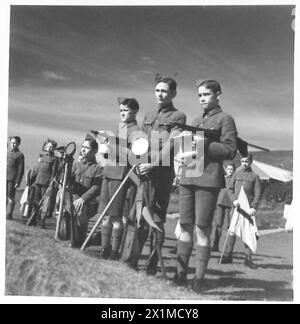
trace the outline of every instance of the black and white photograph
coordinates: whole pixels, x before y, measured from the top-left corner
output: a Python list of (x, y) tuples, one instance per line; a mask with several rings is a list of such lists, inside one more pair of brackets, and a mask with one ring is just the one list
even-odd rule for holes
[[(166, 1), (124, 2), (111, 1), (81, 2), (28, 1), (3, 5), (6, 17), (1, 35), (5, 61), (2, 97), (3, 124), (3, 162), (2, 189), (6, 177), (6, 201), (1, 222), (3, 249), (2, 259), (4, 278), (2, 295), (5, 303), (26, 301), (38, 296), (47, 304), (67, 297), (71, 300), (118, 302), (213, 303), (292, 303), (296, 301), (295, 292), (294, 228), (296, 215), (295, 164), (295, 59), (296, 38), (295, 25), (296, 5), (292, 2), (224, 2), (192, 1), (184, 3)], [(102, 316), (118, 318), (118, 314), (113, 312)]]

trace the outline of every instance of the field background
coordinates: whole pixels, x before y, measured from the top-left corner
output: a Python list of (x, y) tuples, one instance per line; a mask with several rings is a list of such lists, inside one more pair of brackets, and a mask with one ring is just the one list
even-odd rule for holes
[[(238, 240), (235, 250), (234, 264), (221, 266), (218, 262), (221, 253), (213, 253), (208, 268), (207, 277), (207, 286), (205, 292), (199, 296), (193, 293), (190, 288), (179, 288), (173, 285), (171, 280), (164, 281), (160, 272), (154, 277), (146, 277), (144, 269), (145, 261), (149, 252), (149, 246), (147, 242), (139, 266), (139, 272), (133, 271), (120, 262), (101, 260), (97, 258), (99, 246), (91, 246), (84, 252), (69, 248), (67, 242), (56, 242), (54, 239), (55, 219), (48, 219), (46, 230), (24, 226), (25, 220), (20, 216), (18, 203), (15, 210), (14, 220), (7, 222), (6, 245), (6, 295), (37, 296), (89, 297), (106, 298), (125, 298), (146, 299), (191, 300), (286, 301), (293, 301), (293, 235), (283, 230), (284, 223), (282, 219), (284, 203), (290, 199), (292, 192), (292, 184), (283, 184), (271, 181), (266, 187), (257, 217), (257, 222), (261, 233), (261, 237), (258, 242), (258, 252), (253, 259), (260, 267), (256, 270), (247, 269), (244, 265), (243, 244)], [(178, 214), (178, 191), (175, 189), (172, 195), (166, 226), (166, 239), (163, 253), (168, 279), (172, 278), (174, 274), (176, 258), (174, 251), (176, 240), (174, 233)], [(292, 170), (292, 152), (277, 153), (267, 158), (264, 152), (258, 160), (263, 162), (272, 161), (273, 165)], [(188, 279), (191, 283), (195, 269), (194, 250), (190, 263)], [(90, 228), (96, 220), (92, 218)], [(19, 190), (17, 200), (23, 191)], [(224, 236), (221, 242), (221, 247), (224, 241)]]

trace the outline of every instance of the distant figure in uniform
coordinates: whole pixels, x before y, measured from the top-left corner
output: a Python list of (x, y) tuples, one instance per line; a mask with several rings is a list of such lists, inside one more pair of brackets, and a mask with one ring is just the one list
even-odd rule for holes
[[(223, 164), (223, 160), (231, 160), (235, 157), (237, 150), (237, 132), (234, 120), (231, 116), (223, 112), (219, 104), (219, 100), (221, 95), (221, 86), (217, 81), (211, 80), (207, 80), (202, 82), (197, 82), (198, 94), (200, 105), (203, 110), (202, 114), (194, 119), (192, 126), (218, 130), (222, 133), (219, 141), (212, 140), (207, 138), (204, 139), (204, 168), (203, 174), (197, 177), (189, 176), (188, 166), (183, 166), (180, 187), (180, 225), (181, 229), (177, 249), (177, 268), (174, 280), (177, 285), (186, 285), (189, 259), (193, 249), (194, 229), (196, 233), (196, 271), (193, 284), (193, 290), (197, 293), (201, 293), (204, 287), (204, 277), (210, 257), (210, 234), (213, 217), (217, 202), (219, 191), (225, 186)], [(196, 136), (194, 141), (198, 142), (203, 140), (200, 136)]]
[(7, 219), (12, 219), (13, 212), (15, 205), (15, 194), (16, 190), (20, 185), (23, 177), (24, 171), (24, 155), (19, 149), (21, 142), (21, 137), (17, 136), (10, 137), (9, 149), (7, 153), (7, 170), (6, 193), (6, 209), (7, 207), (6, 216)]
[[(229, 185), (229, 191), (232, 203), (234, 207), (239, 207), (239, 201), (237, 200), (242, 187), (243, 187), (246, 195), (248, 199), (249, 204), (251, 208), (250, 213), (250, 217), (255, 217), (256, 212), (258, 207), (261, 196), (261, 185), (259, 177), (256, 173), (254, 173), (251, 167), (253, 160), (253, 155), (249, 153), (247, 157), (241, 157), (241, 163), (242, 169), (238, 171), (233, 175)], [(236, 241), (236, 237), (234, 233), (229, 233), (229, 237), (227, 243), (225, 253), (221, 261), (222, 265), (223, 264), (233, 263), (233, 254), (234, 246)], [(244, 265), (252, 269), (257, 269), (257, 265), (253, 262), (252, 257), (252, 253), (249, 247), (245, 243), (245, 252), (246, 256)]]
[[(51, 139), (47, 139), (44, 146), (45, 154), (40, 154), (39, 161), (38, 159), (38, 164), (34, 166), (31, 172), (30, 177), (30, 182), (33, 183), (34, 188), (33, 192), (34, 192), (33, 204), (32, 205), (31, 212), (38, 213), (39, 203), (41, 199), (45, 193), (50, 183), (55, 176), (58, 168), (58, 164), (59, 164), (58, 160), (54, 155), (54, 151), (57, 146), (57, 142)], [(36, 218), (31, 224), (36, 226)], [(52, 215), (46, 215), (46, 217), (50, 217)], [(44, 226), (42, 223), (42, 227)]]
[[(132, 184), (128, 181), (127, 181), (104, 216), (101, 227), (101, 237), (102, 239), (100, 255), (101, 258), (115, 260), (119, 259), (119, 251), (122, 239), (124, 228), (123, 216), (126, 196), (127, 192)], [(113, 165), (109, 164), (105, 165), (103, 173), (104, 178), (101, 190), (98, 213), (101, 214), (119, 187), (123, 180), (129, 170), (130, 166), (127, 162), (128, 154), (127, 147), (111, 146), (113, 145), (108, 144), (108, 150), (113, 150), (118, 153)], [(132, 143), (140, 128), (137, 123), (136, 118), (139, 108), (139, 102), (134, 98), (118, 98), (118, 102), (120, 110), (120, 126), (119, 131), (115, 133), (115, 135), (126, 140), (126, 143)], [(119, 165), (118, 161), (122, 158), (126, 165)], [(121, 153), (122, 157), (118, 155)]]
[(212, 246), (212, 252), (219, 252), (219, 243), (223, 230), (227, 233), (230, 223), (230, 215), (232, 208), (232, 203), (228, 191), (230, 181), (236, 169), (235, 164), (231, 163), (226, 166), (225, 172), (225, 176), (226, 188), (221, 189), (220, 193), (219, 193), (215, 215), (213, 230), (214, 240)]
[(98, 151), (98, 142), (90, 135), (86, 135), (86, 136), (82, 143), (81, 149), (80, 160), (73, 163), (71, 174), (72, 184), (73, 205), (79, 219), (78, 235), (75, 239), (75, 245), (78, 247), (82, 245), (85, 239), (88, 227), (89, 219), (93, 217), (97, 212), (98, 204), (97, 197), (100, 191), (102, 179), (102, 174), (103, 168), (96, 161), (96, 154)]
[[(140, 164), (139, 169), (140, 174), (148, 176), (148, 184), (150, 188), (151, 195), (150, 200), (150, 205), (153, 215), (153, 219), (156, 224), (161, 230), (153, 229), (156, 233), (157, 243), (157, 248), (161, 251), (163, 246), (165, 234), (164, 230), (164, 226), (174, 178), (175, 177), (174, 164), (174, 145), (173, 141), (169, 141), (170, 137), (172, 138), (172, 133), (178, 130), (170, 123), (174, 122), (184, 124), (186, 123), (186, 115), (174, 107), (173, 100), (177, 94), (177, 84), (174, 79), (157, 75), (155, 82), (155, 96), (157, 103), (157, 107), (145, 115), (142, 125), (142, 130), (147, 134), (149, 142), (151, 146), (151, 152), (153, 149), (153, 143), (150, 138), (157, 132), (161, 144), (159, 149), (163, 157), (165, 153), (170, 159), (169, 163), (164, 163), (159, 158), (155, 161), (151, 161), (151, 163), (144, 163)], [(146, 271), (148, 275), (155, 275), (157, 272), (157, 266), (159, 258), (156, 250), (149, 262)], [(140, 237), (139, 246), (142, 248), (147, 238), (147, 233)]]

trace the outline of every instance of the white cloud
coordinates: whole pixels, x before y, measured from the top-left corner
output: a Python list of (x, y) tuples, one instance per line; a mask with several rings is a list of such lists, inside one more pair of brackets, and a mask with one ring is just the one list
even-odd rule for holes
[(142, 56), (144, 57), (141, 57), (141, 62), (145, 64), (149, 64), (150, 65), (155, 64), (155, 61), (151, 58), (146, 56)]
[(63, 81), (68, 80), (71, 78), (62, 75), (55, 72), (46, 70), (47, 71), (43, 71), (42, 74), (44, 78), (49, 79)]

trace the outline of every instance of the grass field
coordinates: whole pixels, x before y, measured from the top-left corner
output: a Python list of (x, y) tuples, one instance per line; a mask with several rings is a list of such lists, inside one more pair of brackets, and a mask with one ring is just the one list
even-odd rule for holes
[[(208, 268), (207, 277), (207, 288), (202, 295), (196, 295), (188, 288), (178, 288), (170, 281), (163, 280), (160, 271), (156, 277), (146, 277), (144, 267), (149, 248), (147, 244), (139, 265), (139, 273), (127, 268), (122, 262), (99, 260), (97, 256), (99, 247), (91, 246), (84, 253), (68, 247), (66, 242), (55, 242), (54, 237), (54, 220), (48, 220), (46, 229), (26, 227), (22, 219), (15, 216), (15, 220), (7, 222), (6, 249), (6, 295), (37, 296), (119, 298), (149, 299), (184, 300), (218, 300), (289, 301), (293, 300), (292, 277), (293, 262), (292, 255), (292, 235), (284, 232), (262, 236), (259, 242), (259, 250), (254, 259), (259, 266), (259, 270), (250, 270), (243, 265), (243, 245), (239, 241), (236, 246), (234, 265), (219, 265), (218, 260), (220, 253), (213, 253)], [(168, 218), (166, 226), (166, 240), (163, 252), (168, 279), (172, 278), (174, 274), (176, 258), (174, 251), (176, 241), (174, 234), (176, 219)], [(195, 269), (194, 250), (189, 269), (188, 280), (192, 280)]]

